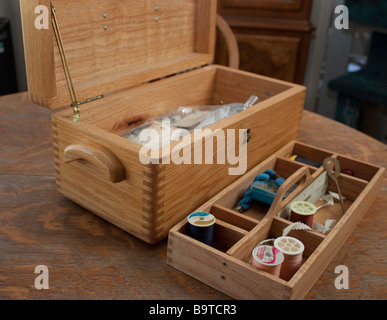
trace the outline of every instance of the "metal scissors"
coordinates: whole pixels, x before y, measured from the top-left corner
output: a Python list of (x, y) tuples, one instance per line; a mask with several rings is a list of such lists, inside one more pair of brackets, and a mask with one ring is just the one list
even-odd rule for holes
[[(342, 208), (343, 212), (344, 215), (345, 213), (345, 209), (343, 199), (339, 185), (338, 181), (338, 177), (339, 179), (341, 173), (340, 168), (340, 164), (338, 160), (330, 157), (331, 158), (326, 158), (323, 163), (323, 165), (329, 177), (335, 182), (337, 190), (339, 195)], [(334, 170), (333, 172), (329, 166), (329, 162), (332, 162), (334, 166)]]

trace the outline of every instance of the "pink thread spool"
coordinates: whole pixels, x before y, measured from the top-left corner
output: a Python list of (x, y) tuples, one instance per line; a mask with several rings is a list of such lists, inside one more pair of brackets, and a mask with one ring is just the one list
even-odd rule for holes
[(280, 251), (284, 256), (284, 260), (280, 272), (280, 278), (286, 281), (289, 281), (302, 265), (302, 258), (305, 247), (301, 241), (295, 238), (291, 237), (278, 237), (274, 242), (274, 247)]
[(252, 255), (253, 256), (252, 263), (253, 266), (269, 273), (275, 276), (279, 277), (280, 275), (281, 265), (284, 260), (284, 256), (281, 251), (272, 246), (265, 245), (261, 245), (254, 248)]
[(302, 201), (295, 201), (290, 204), (291, 215), (290, 216), (290, 221), (295, 222), (301, 222), (307, 225), (311, 228), (312, 228), (313, 224), (313, 217), (317, 210), (317, 208), (312, 204), (308, 202)]

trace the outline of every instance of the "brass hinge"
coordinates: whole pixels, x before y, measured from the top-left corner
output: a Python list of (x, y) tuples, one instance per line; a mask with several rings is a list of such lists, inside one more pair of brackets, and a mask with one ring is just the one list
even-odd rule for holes
[(51, 9), (51, 19), (55, 36), (57, 43), (65, 75), (67, 83), (71, 98), (73, 110), (73, 122), (80, 122), (80, 113), (79, 104), (77, 100), (74, 87), (70, 73), (64, 48), (61, 35), (59, 28), (57, 19), (56, 17), (55, 8), (52, 3), (50, 3)]

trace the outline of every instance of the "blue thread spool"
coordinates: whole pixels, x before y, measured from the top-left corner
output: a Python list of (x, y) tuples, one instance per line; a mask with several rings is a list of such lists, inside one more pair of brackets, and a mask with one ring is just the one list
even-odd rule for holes
[(291, 160), (300, 162), (317, 168), (321, 167), (322, 165), (321, 163), (304, 158), (297, 155), (292, 155), (290, 158)]
[(193, 213), (187, 217), (188, 223), (188, 234), (193, 238), (210, 246), (212, 246), (213, 240), (214, 226), (216, 219), (212, 214), (201, 212), (196, 212), (198, 213)]

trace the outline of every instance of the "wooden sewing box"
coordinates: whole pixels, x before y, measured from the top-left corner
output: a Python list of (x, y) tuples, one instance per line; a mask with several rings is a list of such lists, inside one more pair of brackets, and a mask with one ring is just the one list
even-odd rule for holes
[[(66, 197), (149, 244), (157, 243), (168, 236), (168, 264), (235, 298), (243, 299), (270, 298), (281, 299), (302, 298), (314, 283), (376, 197), (383, 173), (381, 168), (296, 142), (303, 109), (306, 89), (302, 86), (222, 66), (213, 65), (216, 31), (216, 0), (145, 0), (141, 1), (93, 0), (20, 0), (29, 96), (34, 103), (54, 110), (52, 120), (57, 189)], [(247, 173), (242, 176), (229, 175), (230, 164), (165, 164), (162, 160), (164, 148), (160, 149), (159, 164), (143, 164), (138, 157), (142, 146), (120, 136), (135, 123), (161, 115), (180, 106), (215, 105), (245, 101), (252, 95), (259, 96), (259, 102), (250, 108), (208, 127), (211, 131), (232, 129), (248, 131), (248, 137), (239, 143), (247, 144)], [(289, 283), (251, 267), (248, 260), (254, 245), (268, 237), (277, 237), (290, 222), (278, 215), (293, 197), (319, 177), (321, 170), (289, 160), (288, 156), (293, 153), (318, 161), (329, 155), (338, 158), (342, 166), (353, 168), (357, 175), (353, 177), (342, 174), (339, 180), (348, 210), (329, 234), (323, 235), (309, 231), (292, 231), (305, 245), (305, 262)], [(301, 184), (287, 201), (280, 201), (278, 195), (268, 212), (254, 209), (244, 216), (231, 210), (258, 172), (268, 168), (274, 169), (286, 179), (285, 188), (295, 183)], [(214, 247), (207, 246), (187, 236), (187, 215), (196, 211), (210, 212), (216, 216)], [(35, 27), (40, 10), (35, 11), (39, 4), (48, 8), (51, 19), (48, 29)], [(339, 217), (337, 204), (327, 212)], [(191, 138), (192, 163), (194, 163), (194, 144)], [(168, 146), (172, 150), (181, 142), (177, 141)], [(74, 105), (74, 100), (79, 103), (80, 115)], [(335, 191), (335, 186), (329, 181), (329, 188)]]
[[(52, 116), (57, 188), (63, 195), (96, 214), (148, 243), (155, 243), (168, 236), (168, 231), (188, 213), (223, 189), (239, 176), (228, 175), (228, 169), (236, 165), (218, 164), (208, 165), (163, 163), (161, 151), (159, 164), (143, 165), (138, 156), (142, 146), (120, 136), (133, 123), (161, 115), (180, 106), (218, 105), (222, 103), (244, 102), (252, 95), (259, 96), (260, 102), (249, 109), (212, 125), (208, 129), (249, 129), (247, 169), (250, 169), (280, 147), (297, 137), (305, 95), (304, 87), (221, 66), (211, 65), (214, 55), (216, 28), (216, 0), (126, 1), (52, 0), (64, 52), (80, 111), (80, 122), (73, 122), (72, 95), (71, 97), (52, 22), (47, 30), (35, 28), (36, 19), (41, 22), (37, 5), (43, 5), (51, 11), (50, 2), (45, 0), (21, 0), (21, 8), (29, 97), (34, 103), (55, 110)], [(171, 151), (179, 142), (170, 144)], [(194, 155), (192, 142), (192, 164)]]

